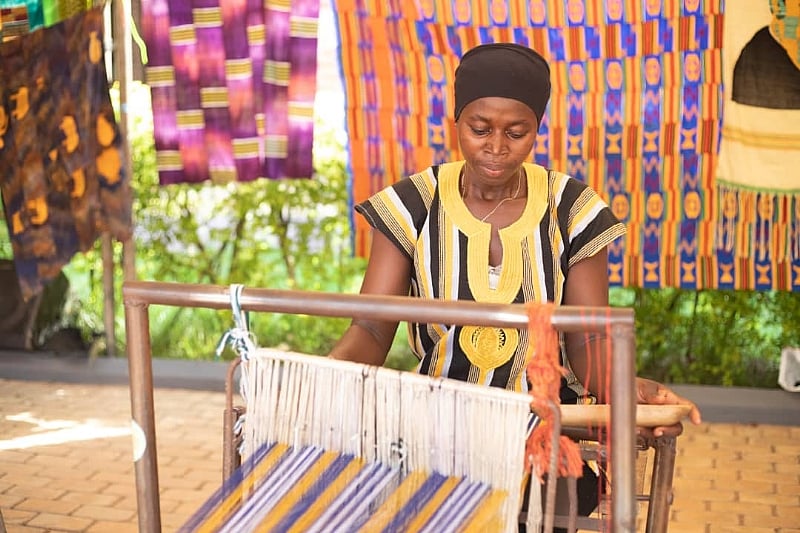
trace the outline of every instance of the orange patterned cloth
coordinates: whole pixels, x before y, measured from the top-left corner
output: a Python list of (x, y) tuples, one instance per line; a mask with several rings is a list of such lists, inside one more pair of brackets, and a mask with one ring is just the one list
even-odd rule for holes
[(128, 238), (132, 232), (130, 182), (123, 165), (123, 149), (111, 102), (103, 52), (103, 8), (97, 7), (53, 25), (0, 44), (0, 189), (22, 295), (26, 300), (41, 291), (45, 284), (54, 279), (77, 252), (89, 250), (103, 231), (120, 240)]
[[(552, 98), (533, 151), (534, 161), (581, 179), (601, 194), (627, 228), (627, 237), (609, 247), (609, 278), (612, 286), (787, 290), (800, 291), (800, 200), (796, 164), (777, 177), (794, 188), (757, 193), (764, 174), (751, 172), (745, 176), (750, 189), (739, 186), (734, 191), (720, 165), (720, 143), (730, 142), (742, 132), (731, 122), (723, 132), (723, 119), (728, 116), (724, 94), (725, 41), (733, 27), (727, 23), (727, 11), (748, 11), (755, 2), (769, 16), (770, 0), (725, 1), (663, 0), (659, 2), (623, 0), (533, 0), (529, 2), (501, 0), (385, 0), (336, 0), (335, 5), (346, 94), (354, 205), (387, 186), (430, 165), (459, 159), (452, 94), (454, 72), (462, 53), (480, 43), (515, 42), (533, 47), (551, 63)], [(769, 135), (755, 140), (777, 143), (785, 156), (800, 154), (794, 134)], [(369, 254), (369, 226), (357, 216), (354, 221), (357, 253)], [(793, 10), (798, 0), (790, 1), (783, 8)]]

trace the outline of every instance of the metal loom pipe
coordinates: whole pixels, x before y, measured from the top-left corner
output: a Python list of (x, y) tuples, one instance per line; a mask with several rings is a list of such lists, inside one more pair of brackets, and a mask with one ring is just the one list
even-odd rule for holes
[[(525, 304), (492, 304), (469, 301), (430, 300), (412, 297), (350, 294), (311, 291), (252, 288), (245, 287), (241, 295), (240, 302), (243, 309), (258, 312), (274, 312), (336, 317), (370, 318), (380, 320), (426, 322), (441, 322), (459, 325), (478, 325), (504, 327), (527, 328), (528, 316)], [(228, 286), (142, 281), (127, 281), (123, 288), (123, 298), (128, 303), (221, 309), (230, 309), (230, 295)], [(615, 324), (633, 324), (633, 313), (631, 309), (596, 307), (556, 306), (552, 312), (552, 326), (562, 331), (602, 331)]]

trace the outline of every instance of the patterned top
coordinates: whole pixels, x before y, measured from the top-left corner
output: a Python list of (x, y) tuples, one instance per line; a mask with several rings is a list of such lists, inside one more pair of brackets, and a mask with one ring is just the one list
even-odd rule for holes
[[(595, 254), (624, 233), (625, 229), (598, 194), (583, 183), (568, 176), (534, 164), (525, 163), (528, 192), (526, 208), (517, 221), (498, 231), (503, 247), (503, 263), (496, 289), (490, 288), (488, 264), (491, 224), (482, 222), (471, 214), (459, 192), (459, 174), (465, 162), (461, 161), (432, 167), (393, 184), (355, 207), (373, 227), (389, 238), (412, 262), (411, 294), (418, 297), (476, 301), (490, 303), (522, 303), (532, 301), (561, 303), (568, 269), (577, 262)], [(524, 370), (531, 353), (528, 330), (502, 328), (410, 323), (409, 340), (412, 350), (420, 360), (419, 371), (434, 376), (442, 376), (519, 391), (529, 390)]]

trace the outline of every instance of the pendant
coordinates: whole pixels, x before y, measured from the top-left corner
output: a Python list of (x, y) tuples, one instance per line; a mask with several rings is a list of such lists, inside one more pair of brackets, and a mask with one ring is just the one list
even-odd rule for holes
[(513, 328), (502, 328), (478, 326), (464, 326), (461, 331), (459, 337), (459, 342), (465, 354), (471, 363), (480, 370), (479, 383), (483, 383), (488, 372), (503, 365), (512, 358), (519, 343), (519, 331)]

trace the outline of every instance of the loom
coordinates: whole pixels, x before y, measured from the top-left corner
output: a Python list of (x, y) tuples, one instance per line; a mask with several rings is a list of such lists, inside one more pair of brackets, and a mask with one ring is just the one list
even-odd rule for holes
[[(490, 530), (516, 530), (522, 474), (524, 438), (528, 430), (530, 398), (525, 395), (483, 387), (322, 358), (260, 349), (247, 365), (267, 368), (242, 371), (250, 411), (246, 416), (259, 416), (259, 424), (250, 424), (243, 437), (246, 452), (240, 455), (232, 429), (243, 410), (233, 406), (229, 390), (223, 427), (224, 443), (223, 471), (226, 484), (237, 482), (237, 490), (224, 485), (187, 524), (189, 530), (202, 530), (201, 521), (224, 505), (245, 509), (248, 505), (245, 493), (257, 484), (260, 457), (271, 452), (290, 465), (302, 454), (327, 457), (325, 465), (317, 467), (317, 474), (333, 461), (359, 461), (360, 467), (384, 468), (397, 474), (372, 495), (370, 514), (349, 512), (362, 526), (395, 524), (409, 493), (407, 484), (461, 486), (484, 494), (464, 518), (465, 530), (480, 523), (495, 524)], [(581, 406), (578, 412), (549, 405), (554, 418), (554, 454), (562, 423), (583, 427), (606, 428), (613, 446), (595, 456), (609, 461), (613, 491), (607, 523), (612, 532), (635, 531), (637, 500), (635, 474), (637, 417), (648, 425), (671, 423), (686, 415), (669, 410), (637, 409), (630, 391), (634, 388), (633, 314), (629, 309), (577, 308), (556, 307), (551, 318), (552, 326), (561, 331), (609, 331), (613, 342), (610, 406)], [(147, 306), (162, 305), (224, 309), (232, 305), (228, 287), (133, 281), (123, 284), (130, 371), (138, 513), (140, 531), (161, 531), (152, 389), (152, 373)], [(247, 288), (238, 300), (243, 311), (292, 313), (322, 316), (357, 317), (526, 328), (529, 316), (524, 305), (465, 302), (425, 301), (416, 298), (339, 294)], [(674, 437), (647, 444), (656, 449), (646, 530), (665, 532), (675, 452)], [(543, 489), (549, 495), (542, 522), (546, 532), (554, 525), (585, 526), (573, 516), (556, 518), (552, 503), (556, 483), (546, 482)], [(505, 427), (489, 434), (474, 429), (500, 409)], [(284, 508), (303, 501), (307, 509), (313, 503), (286, 482)], [(325, 401), (310, 401), (307, 394), (316, 388), (309, 380), (329, 375), (318, 392)], [(292, 530), (276, 512), (256, 518), (280, 526), (275, 531)], [(404, 524), (438, 512), (418, 504)], [(426, 414), (414, 420), (398, 412), (397, 401), (407, 409)], [(304, 490), (323, 494), (326, 486), (308, 482)], [(346, 409), (370, 404), (375, 407), (347, 416)], [(555, 480), (556, 460), (551, 454), (548, 480)], [(321, 507), (335, 508), (335, 496), (328, 494)], [(332, 394), (331, 380), (347, 385), (335, 389), (351, 393)], [(500, 443), (507, 447), (500, 454), (486, 452)], [(290, 413), (294, 420), (288, 425), (278, 418)], [(405, 497), (397, 499), (405, 484)], [(314, 516), (327, 516), (324, 508)], [(270, 505), (278, 505), (274, 493)], [(455, 427), (463, 431), (454, 438)], [(337, 424), (324, 423), (331, 417)], [(385, 505), (395, 505), (389, 513)]]
[[(523, 477), (524, 449), (531, 415), (527, 395), (454, 381), (307, 355), (258, 348), (242, 359), (242, 395), (246, 400), (247, 412), (242, 439), (245, 471), (262, 468), (267, 479), (260, 483), (237, 470), (226, 485), (186, 525), (184, 531), (201, 531), (211, 523), (221, 525), (225, 513), (243, 526), (231, 530), (298, 531), (459, 531), (466, 527), (487, 530), (516, 530)], [(252, 458), (277, 445), (286, 448), (272, 464), (262, 467), (263, 458)], [(357, 461), (351, 478), (338, 470)], [(241, 496), (243, 482), (250, 496)], [(251, 498), (262, 501), (256, 506), (250, 505)], [(326, 463), (322, 451), (332, 454)], [(227, 531), (231, 526), (227, 523), (218, 531)], [(236, 503), (236, 512), (227, 512)], [(340, 508), (351, 507), (345, 514)]]

